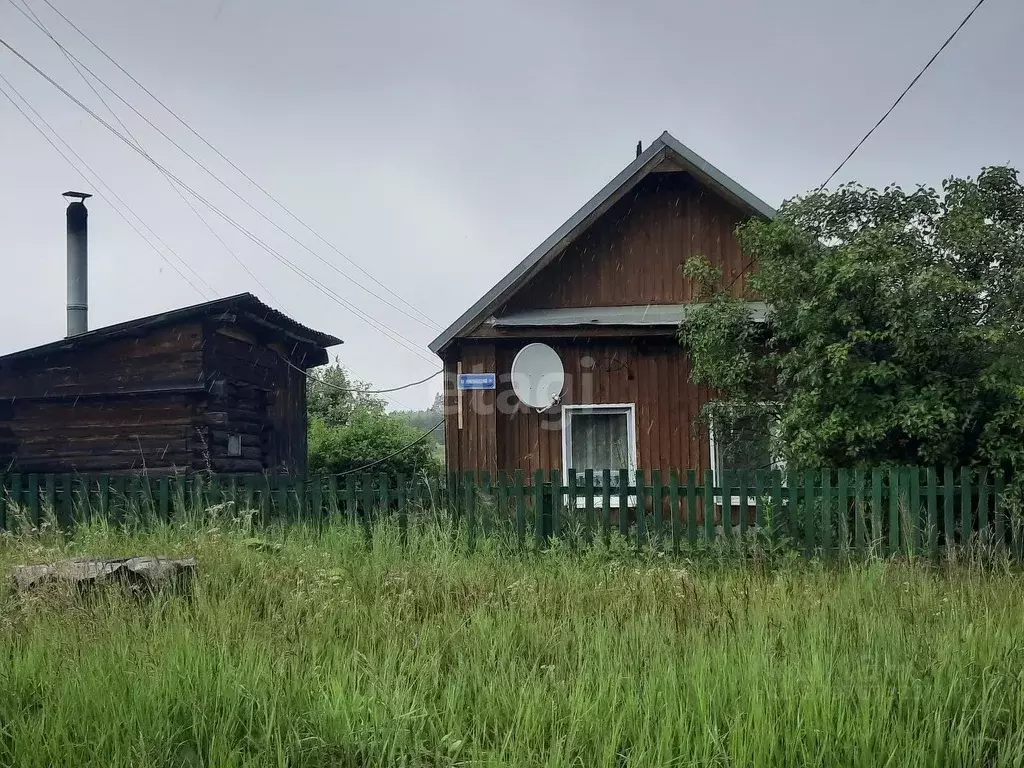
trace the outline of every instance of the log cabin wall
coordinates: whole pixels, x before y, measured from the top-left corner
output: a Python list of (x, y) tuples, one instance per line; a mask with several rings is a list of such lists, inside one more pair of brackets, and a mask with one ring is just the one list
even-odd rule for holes
[(0, 367), (0, 471), (46, 472), (87, 471), (122, 472), (144, 470), (156, 474), (187, 470), (194, 464), (194, 424), (203, 402), (202, 329), (198, 323), (177, 325), (133, 337), (123, 337), (86, 346), (10, 360)]
[[(258, 342), (254, 336), (242, 329), (209, 327), (204, 348), (206, 377), (211, 395), (203, 423), (209, 434), (210, 453), (214, 470), (230, 472), (277, 471), (302, 474), (307, 466), (306, 376), (289, 366), (284, 357), (286, 350)], [(242, 456), (228, 456), (228, 435), (240, 436)]]

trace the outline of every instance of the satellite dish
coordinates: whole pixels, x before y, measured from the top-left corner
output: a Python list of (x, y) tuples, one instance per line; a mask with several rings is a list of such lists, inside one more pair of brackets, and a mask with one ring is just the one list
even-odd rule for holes
[(558, 355), (549, 345), (541, 343), (530, 343), (522, 348), (515, 357), (511, 366), (512, 387), (519, 400), (527, 406), (540, 410), (546, 410), (560, 401), (565, 382), (564, 367)]

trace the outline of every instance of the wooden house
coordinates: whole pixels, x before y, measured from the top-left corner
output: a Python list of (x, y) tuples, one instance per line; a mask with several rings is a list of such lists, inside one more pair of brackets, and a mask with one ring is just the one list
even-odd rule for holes
[(155, 475), (201, 470), (236, 473), (305, 472), (307, 460), (306, 369), (328, 362), (327, 348), (342, 341), (304, 326), (246, 293), (78, 334), (59, 341), (0, 357), (0, 472), (147, 472)]
[[(710, 393), (690, 381), (688, 352), (677, 342), (677, 332), (695, 295), (681, 268), (688, 256), (700, 254), (722, 268), (732, 291), (744, 292), (749, 264), (734, 233), (739, 224), (751, 217), (774, 218), (775, 210), (665, 132), (436, 339), (430, 348), (444, 360), (447, 463), (450, 471), (527, 471), (561, 469), (719, 469), (766, 459), (767, 435), (757, 429), (746, 435), (744, 457), (716, 449), (709, 429), (697, 418)], [(560, 404), (542, 413), (521, 404), (512, 391), (510, 369), (516, 353), (530, 342), (545, 342), (559, 354), (566, 372)], [(494, 373), (495, 390), (458, 391), (457, 373)], [(752, 303), (751, 310), (763, 317), (765, 306)]]

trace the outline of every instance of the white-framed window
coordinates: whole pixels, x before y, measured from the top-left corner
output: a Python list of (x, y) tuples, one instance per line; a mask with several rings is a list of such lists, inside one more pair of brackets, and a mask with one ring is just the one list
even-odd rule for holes
[[(774, 449), (776, 433), (774, 421), (766, 414), (756, 416), (742, 417), (727, 427), (719, 421), (713, 420), (709, 431), (712, 467), (716, 486), (720, 486), (724, 471), (730, 472), (733, 486), (737, 485), (741, 473), (745, 473), (748, 486), (753, 491), (756, 471), (785, 470), (785, 465)], [(732, 496), (731, 503), (737, 506), (741, 501), (739, 496)], [(756, 502), (754, 496), (748, 496), (748, 503), (752, 505)], [(723, 499), (717, 496), (715, 502), (721, 504)]]
[[(611, 506), (619, 506), (620, 500), (616, 491), (621, 485), (621, 470), (628, 471), (627, 483), (634, 481), (637, 462), (635, 404), (568, 405), (562, 407), (562, 462), (567, 472), (574, 472), (578, 490), (584, 487), (586, 470), (593, 470), (595, 489), (603, 486), (604, 470), (610, 470)], [(576, 498), (577, 507), (585, 505), (585, 498)], [(604, 493), (594, 502), (599, 506)]]
[(238, 457), (242, 455), (242, 451), (241, 436), (237, 434), (228, 434), (227, 451), (227, 455), (230, 457)]

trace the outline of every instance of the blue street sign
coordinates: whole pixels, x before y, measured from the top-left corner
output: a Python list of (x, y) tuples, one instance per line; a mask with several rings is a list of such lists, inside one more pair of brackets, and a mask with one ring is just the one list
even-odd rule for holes
[(496, 375), (493, 373), (471, 373), (467, 374), (458, 374), (458, 389), (463, 390), (491, 390), (496, 389)]

